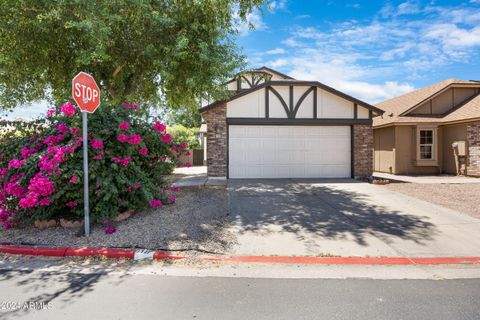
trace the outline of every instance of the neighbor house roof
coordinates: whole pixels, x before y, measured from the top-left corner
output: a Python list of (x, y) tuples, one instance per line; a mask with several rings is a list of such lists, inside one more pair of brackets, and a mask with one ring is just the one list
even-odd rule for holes
[(434, 84), (411, 92), (376, 104), (376, 107), (383, 109), (386, 112), (380, 117), (373, 118), (373, 127), (383, 126), (396, 123), (441, 123), (458, 121), (470, 119), (480, 118), (480, 109), (479, 107), (480, 97), (477, 95), (455, 107), (450, 111), (442, 115), (420, 116), (410, 116), (405, 114), (421, 105), (430, 99), (452, 87), (480, 87), (480, 81), (453, 79), (448, 79)]

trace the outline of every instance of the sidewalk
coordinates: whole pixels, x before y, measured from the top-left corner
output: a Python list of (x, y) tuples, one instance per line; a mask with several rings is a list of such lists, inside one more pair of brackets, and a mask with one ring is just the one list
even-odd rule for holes
[(405, 175), (395, 175), (386, 173), (378, 172), (374, 172), (373, 176), (378, 178), (387, 179), (391, 181), (403, 182), (423, 184), (475, 184), (480, 183), (480, 178), (460, 176), (446, 175), (417, 176)]
[(174, 175), (177, 175), (181, 178), (172, 185), (179, 187), (192, 187), (215, 186), (226, 186), (228, 180), (224, 179), (208, 178), (207, 175), (207, 166), (197, 166), (188, 168), (184, 167), (180, 168), (176, 168), (174, 171)]

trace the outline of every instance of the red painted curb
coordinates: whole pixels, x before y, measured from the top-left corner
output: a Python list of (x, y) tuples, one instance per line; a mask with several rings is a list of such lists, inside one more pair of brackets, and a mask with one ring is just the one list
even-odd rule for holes
[(75, 256), (79, 257), (98, 256), (103, 256), (109, 258), (119, 258), (134, 259), (134, 250), (130, 249), (103, 248), (81, 247), (79, 248), (68, 248), (65, 253), (65, 256)]
[[(199, 259), (206, 261), (216, 261), (250, 263), (259, 263), (304, 264), (353, 265), (428, 265), (455, 264), (480, 264), (480, 257), (435, 257), (429, 258), (423, 257), (417, 258), (395, 257), (320, 257), (298, 256), (234, 256), (226, 257), (204, 256)], [(119, 258), (134, 259), (136, 249), (130, 249), (105, 248), (85, 247), (43, 247), (11, 245), (0, 245), (0, 253), (23, 255), (62, 257), (80, 257), (103, 256), (107, 258), (117, 259)], [(176, 255), (163, 251), (155, 251), (152, 258), (155, 260), (180, 259), (185, 259), (189, 256)]]
[(15, 254), (26, 255), (48, 256), (59, 257), (64, 257), (66, 251), (69, 247), (40, 247), (26, 246), (4, 245), (0, 245), (0, 252), (3, 253)]
[(159, 260), (172, 259), (176, 260), (188, 258), (187, 256), (173, 255), (168, 252), (162, 251), (155, 251), (153, 258), (155, 260)]

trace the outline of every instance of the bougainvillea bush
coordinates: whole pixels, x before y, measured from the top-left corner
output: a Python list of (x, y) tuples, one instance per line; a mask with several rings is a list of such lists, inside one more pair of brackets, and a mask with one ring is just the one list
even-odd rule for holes
[[(64, 218), (79, 219), (83, 218), (83, 178), (81, 114), (75, 106), (69, 102), (59, 107), (49, 110), (45, 118), (29, 123), (20, 122), (12, 127), (0, 126), (0, 220), (5, 228), (30, 223), (35, 220)], [(171, 136), (166, 131), (166, 126), (158, 121), (147, 121), (148, 117), (134, 104), (127, 104), (120, 106), (110, 106), (102, 105), (95, 113), (88, 116), (89, 124), (89, 155), (90, 213), (92, 222), (106, 224), (111, 232), (111, 221), (118, 215), (130, 209), (138, 210), (149, 206), (156, 207), (175, 202), (174, 192), (179, 190), (169, 187), (165, 176), (171, 173), (174, 167), (181, 165), (178, 160), (185, 147), (185, 143), (173, 144)]]

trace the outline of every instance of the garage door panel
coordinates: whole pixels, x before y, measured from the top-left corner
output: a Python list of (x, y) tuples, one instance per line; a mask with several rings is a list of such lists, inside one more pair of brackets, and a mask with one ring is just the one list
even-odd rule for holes
[(229, 174), (231, 178), (327, 178), (350, 177), (350, 126), (252, 126), (231, 125), (229, 129)]

